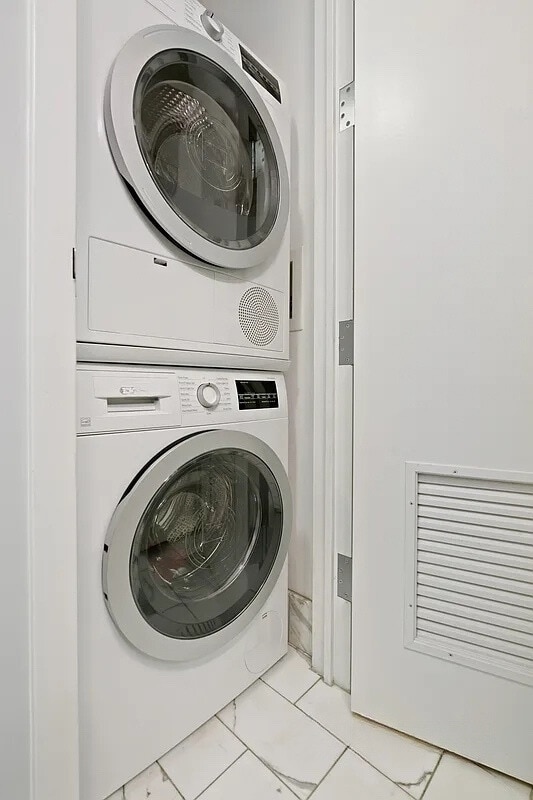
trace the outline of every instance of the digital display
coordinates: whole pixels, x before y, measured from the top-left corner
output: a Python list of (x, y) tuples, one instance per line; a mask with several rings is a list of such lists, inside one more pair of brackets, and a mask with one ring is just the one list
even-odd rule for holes
[(259, 380), (253, 381), (247, 381), (237, 380), (236, 385), (240, 410), (267, 409), (279, 407), (279, 402), (276, 383), (275, 381), (263, 381)]
[(275, 77), (247, 51), (240, 45), (243, 69), (279, 102), (281, 103), (281, 93), (279, 83)]

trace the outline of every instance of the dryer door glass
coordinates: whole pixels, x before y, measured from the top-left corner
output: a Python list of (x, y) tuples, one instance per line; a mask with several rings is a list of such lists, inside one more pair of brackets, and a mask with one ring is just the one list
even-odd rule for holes
[(221, 67), (206, 57), (187, 50), (171, 49), (159, 53), (148, 61), (138, 78), (134, 92), (133, 111), (137, 141), (147, 167), (156, 186), (174, 212), (199, 235), (216, 245), (236, 250), (253, 248), (266, 239), (275, 224), (280, 204), (280, 180), (278, 166), (270, 137), (255, 107), (234, 78)]
[(283, 528), (283, 507), (280, 489), (271, 471), (260, 458), (244, 450), (227, 448), (196, 457), (173, 474), (155, 494), (139, 521), (133, 542), (130, 560), (130, 583), (137, 607), (148, 624), (163, 635), (179, 639), (195, 639), (209, 635), (227, 626), (247, 608), (264, 584), (278, 556)]

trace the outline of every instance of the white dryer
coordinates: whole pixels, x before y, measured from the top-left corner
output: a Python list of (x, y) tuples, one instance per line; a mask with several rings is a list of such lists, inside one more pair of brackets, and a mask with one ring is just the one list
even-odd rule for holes
[(78, 410), (79, 674), (81, 746), (81, 800), (102, 800), (183, 739), (245, 689), (287, 651), (287, 555), (291, 523), (291, 498), (287, 477), (287, 405), (284, 378), (278, 374), (153, 368), (138, 369), (83, 365), (77, 371)]
[(271, 71), (196, 0), (130, 0), (126, 2), (88, 0), (79, 6), (78, 192), (76, 266), (78, 360), (119, 361), (134, 363), (180, 363), (284, 369), (288, 359), (289, 275), (289, 170), (290, 120), (285, 88)]

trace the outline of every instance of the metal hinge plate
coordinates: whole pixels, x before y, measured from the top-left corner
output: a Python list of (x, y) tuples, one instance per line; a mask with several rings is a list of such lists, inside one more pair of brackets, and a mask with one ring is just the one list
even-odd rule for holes
[(354, 365), (354, 320), (339, 321), (339, 365)]
[(349, 84), (348, 84), (339, 90), (339, 129), (341, 132), (355, 126), (355, 82), (353, 81)]
[(342, 599), (352, 602), (352, 558), (338, 553), (337, 578), (337, 596)]

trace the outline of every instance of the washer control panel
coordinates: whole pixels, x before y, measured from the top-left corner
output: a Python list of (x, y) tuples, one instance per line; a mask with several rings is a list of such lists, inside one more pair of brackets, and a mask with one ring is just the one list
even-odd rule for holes
[(251, 414), (258, 418), (276, 418), (280, 411), (285, 408), (286, 402), (284, 391), (284, 384), (281, 377), (273, 374), (246, 372), (242, 371), (225, 372), (213, 370), (191, 369), (178, 372), (177, 376), (181, 414), (188, 420), (188, 424), (200, 423), (202, 419), (214, 415), (220, 421), (247, 419)]
[(232, 383), (229, 378), (224, 375), (217, 376), (192, 373), (183, 373), (178, 376), (181, 409), (183, 414), (197, 414), (207, 411), (230, 412), (236, 409), (236, 404), (233, 400), (231, 389)]
[(109, 432), (186, 427), (208, 427), (236, 423), (287, 418), (288, 408), (284, 376), (280, 374), (246, 370), (225, 370), (214, 368), (189, 368), (116, 366), (97, 364), (80, 364), (77, 369), (77, 395), (78, 435), (88, 435)]

